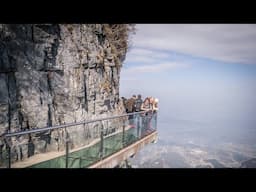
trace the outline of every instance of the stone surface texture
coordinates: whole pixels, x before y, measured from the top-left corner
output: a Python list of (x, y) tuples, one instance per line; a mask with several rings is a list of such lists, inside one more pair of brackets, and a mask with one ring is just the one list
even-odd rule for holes
[(0, 146), (0, 164), (8, 143), (11, 147), (13, 162), (23, 160), (38, 153), (50, 151), (57, 151), (65, 149), (65, 136), (68, 134), (72, 148), (78, 147), (90, 142), (94, 138), (99, 137), (101, 126), (108, 124), (108, 129), (116, 130), (121, 128), (122, 121), (118, 120), (106, 121), (93, 123), (89, 125), (81, 125), (68, 129), (62, 129), (36, 134), (32, 134), (24, 136), (14, 137), (7, 141), (3, 136), (5, 133), (57, 125), (111, 116), (126, 113), (119, 97), (119, 86), (120, 72), (125, 56), (127, 48), (129, 29), (129, 25), (88, 24), (0, 24)]

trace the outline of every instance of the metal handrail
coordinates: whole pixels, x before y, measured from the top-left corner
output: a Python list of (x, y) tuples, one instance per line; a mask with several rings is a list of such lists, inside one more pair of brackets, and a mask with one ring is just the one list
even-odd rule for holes
[(53, 126), (49, 127), (37, 128), (33, 128), (29, 130), (18, 131), (14, 132), (10, 132), (3, 135), (2, 136), (6, 137), (10, 137), (23, 135), (31, 133), (34, 133), (46, 131), (50, 130), (63, 128), (70, 127), (83, 124), (87, 124), (95, 122), (100, 121), (122, 117), (138, 114), (141, 114), (146, 113), (153, 110), (147, 110), (143, 111), (124, 114), (123, 115), (119, 115), (108, 117), (96, 119), (93, 120), (83, 121), (75, 123), (68, 123), (66, 124)]

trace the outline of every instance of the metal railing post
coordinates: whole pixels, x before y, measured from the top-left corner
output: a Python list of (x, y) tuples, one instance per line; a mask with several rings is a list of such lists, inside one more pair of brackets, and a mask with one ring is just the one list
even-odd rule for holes
[[(3, 136), (5, 137), (4, 141), (5, 139), (7, 153), (6, 154), (7, 164), (7, 168), (11, 168), (11, 137), (9, 137)], [(7, 133), (8, 135), (10, 132), (10, 130), (8, 130)]]
[(7, 144), (7, 154), (8, 158), (7, 156), (8, 162), (8, 168), (11, 168), (11, 146), (10, 148), (9, 144)]
[(66, 145), (66, 162), (65, 167), (68, 168), (69, 154), (69, 139), (67, 131), (66, 133), (66, 143), (65, 141)]
[(136, 114), (136, 119), (135, 117), (136, 122), (137, 134), (137, 138), (141, 137), (140, 136), (140, 115), (138, 114)]
[(157, 130), (157, 117), (158, 113), (156, 111), (155, 113), (155, 130)]
[(106, 120), (106, 135), (108, 135), (110, 131), (109, 126), (109, 122), (110, 121)]
[(103, 130), (104, 132), (103, 122), (101, 125), (100, 138), (100, 159), (104, 158), (103, 157), (103, 146), (104, 148), (103, 144), (104, 146), (103, 139), (104, 141), (104, 137), (103, 133), (104, 135)]
[(122, 136), (122, 147), (126, 146), (125, 145), (125, 120), (123, 123)]

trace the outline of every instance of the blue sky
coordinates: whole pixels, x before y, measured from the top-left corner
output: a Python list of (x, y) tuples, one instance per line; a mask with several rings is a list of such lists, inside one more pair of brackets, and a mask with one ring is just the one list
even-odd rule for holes
[[(136, 34), (132, 38), (132, 45), (127, 54), (121, 73), (120, 92), (122, 96), (129, 97), (133, 94), (141, 93), (144, 97), (150, 95), (160, 98), (160, 107), (162, 111), (162, 116), (172, 115), (178, 118), (184, 118), (196, 120), (202, 120), (206, 119), (210, 122), (216, 120), (225, 119), (228, 121), (234, 120), (239, 118), (243, 121), (253, 120), (256, 107), (255, 103), (256, 83), (256, 25), (235, 24), (141, 24), (136, 26), (137, 30)], [(213, 118), (213, 113), (216, 118)]]
[(168, 24), (164, 25), (156, 24), (142, 24), (137, 26), (137, 33), (132, 38), (132, 46), (126, 57), (121, 74), (121, 87), (122, 93), (127, 94), (128, 92), (132, 94), (132, 90), (126, 89), (126, 85), (134, 81), (138, 83), (137, 88), (140, 83), (146, 84), (143, 81), (167, 83), (175, 82), (181, 84), (185, 82), (191, 84), (195, 83), (205, 85), (209, 85), (208, 83), (213, 83), (211, 85), (220, 87), (226, 83), (233, 87), (233, 84), (246, 86), (247, 83), (254, 83), (256, 78), (256, 25), (247, 25), (243, 24), (237, 25), (229, 24), (215, 25), (203, 24), (199, 25), (187, 24)]

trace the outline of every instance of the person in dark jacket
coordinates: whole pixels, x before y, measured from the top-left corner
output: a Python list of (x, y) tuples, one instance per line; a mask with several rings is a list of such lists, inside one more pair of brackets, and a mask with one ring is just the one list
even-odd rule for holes
[(143, 101), (140, 94), (139, 94), (136, 99), (135, 102), (135, 112), (137, 112), (141, 111), (141, 108)]

